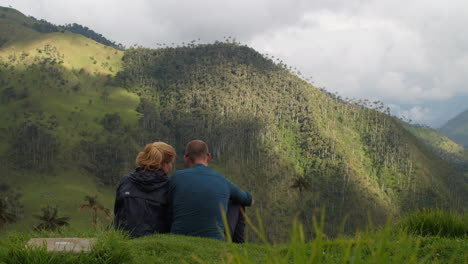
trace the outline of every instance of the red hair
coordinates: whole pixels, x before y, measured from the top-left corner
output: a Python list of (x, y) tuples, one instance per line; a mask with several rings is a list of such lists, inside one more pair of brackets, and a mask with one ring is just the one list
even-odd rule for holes
[(143, 151), (138, 154), (136, 158), (136, 163), (138, 167), (142, 168), (147, 171), (153, 171), (162, 168), (163, 164), (170, 163), (174, 161), (176, 153), (173, 147), (163, 142), (155, 142), (146, 145)]

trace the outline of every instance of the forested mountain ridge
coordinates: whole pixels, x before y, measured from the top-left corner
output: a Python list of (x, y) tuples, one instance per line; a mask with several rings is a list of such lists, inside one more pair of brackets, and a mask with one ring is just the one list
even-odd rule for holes
[[(112, 207), (113, 191), (121, 176), (132, 169), (134, 156), (144, 144), (156, 140), (166, 141), (176, 147), (179, 154), (178, 163), (179, 169), (184, 144), (189, 140), (199, 138), (207, 141), (214, 158), (213, 166), (243, 188), (252, 192), (256, 201), (255, 209), (259, 210), (270, 238), (278, 242), (287, 238), (289, 225), (295, 215), (309, 224), (312, 216), (326, 206), (327, 234), (335, 234), (343, 219), (348, 218), (344, 228), (348, 233), (365, 226), (368, 211), (376, 223), (383, 223), (389, 214), (398, 214), (421, 207), (441, 207), (459, 210), (466, 209), (467, 193), (466, 178), (405, 129), (398, 120), (390, 116), (379, 102), (344, 100), (321, 91), (292, 73), (288, 67), (235, 42), (218, 42), (206, 45), (190, 44), (185, 46), (157, 49), (131, 48), (123, 53), (72, 33), (41, 33), (33, 40), (16, 40), (0, 49), (1, 104), (0, 145), (2, 168), (0, 182), (24, 196), (17, 201), (24, 204), (23, 225), (32, 224), (27, 215), (37, 211), (40, 203), (65, 204), (62, 211), (72, 216), (72, 224), (82, 228), (91, 227), (75, 210), (83, 196), (100, 192), (108, 207)], [(7, 31), (25, 29), (17, 27)], [(81, 52), (69, 52), (75, 48)]]
[(466, 110), (447, 122), (444, 126), (439, 129), (439, 131), (456, 142), (468, 149), (468, 110)]
[(418, 125), (411, 125), (407, 123), (401, 122), (402, 126), (403, 126), (409, 131), (421, 140), (435, 153), (450, 164), (459, 171), (468, 175), (468, 150), (461, 146), (456, 143), (436, 130), (431, 128)]

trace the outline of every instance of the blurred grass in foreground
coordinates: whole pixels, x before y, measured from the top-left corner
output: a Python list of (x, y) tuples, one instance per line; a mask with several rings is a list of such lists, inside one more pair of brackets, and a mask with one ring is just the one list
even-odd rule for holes
[(427, 236), (454, 237), (465, 238), (468, 236), (468, 214), (459, 215), (454, 213), (431, 209), (422, 209), (424, 210), (417, 211), (403, 218), (400, 222), (400, 226), (409, 232), (416, 235)]
[[(104, 263), (108, 264), (117, 263), (249, 263), (405, 263), (468, 263), (468, 241), (465, 237), (442, 237), (440, 232), (427, 237), (416, 235), (403, 225), (407, 218), (393, 225), (390, 220), (385, 227), (375, 230), (371, 228), (367, 231), (359, 233), (353, 236), (340, 236), (329, 240), (322, 232), (325, 219), (314, 220), (312, 224), (315, 230), (315, 238), (310, 238), (305, 236), (303, 225), (297, 222), (293, 223), (291, 230), (289, 243), (273, 245), (267, 241), (260, 218), (257, 227), (253, 225), (251, 219), (247, 218), (249, 224), (254, 232), (262, 238), (264, 242), (260, 245), (246, 243), (241, 245), (204, 238), (190, 237), (166, 234), (160, 234), (131, 240), (124, 234), (112, 230), (84, 233), (78, 233), (66, 230), (62, 233), (10, 233), (0, 239), (0, 263)], [(25, 247), (25, 243), (32, 237), (97, 237), (98, 241), (89, 254), (49, 253), (43, 248), (29, 249)], [(443, 214), (442, 210), (433, 214)], [(451, 225), (447, 220), (446, 225)]]

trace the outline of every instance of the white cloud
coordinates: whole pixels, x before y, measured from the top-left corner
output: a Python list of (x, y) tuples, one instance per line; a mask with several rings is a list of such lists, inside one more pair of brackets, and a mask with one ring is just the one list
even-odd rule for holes
[[(467, 73), (468, 59), (468, 33), (459, 27), (468, 19), (457, 8), (467, 11), (468, 3), (444, 2), (443, 7), (431, 1), (410, 1), (407, 8), (401, 1), (391, 1), (395, 4), (383, 4), (381, 0), (363, 4), (357, 11), (324, 9), (305, 13), (299, 22), (286, 28), (272, 30), (266, 33), (258, 35), (252, 40), (252, 45), (258, 49), (265, 50), (297, 67), (308, 76), (312, 75), (319, 86), (326, 86), (328, 90), (337, 91), (345, 96), (365, 98), (378, 98), (383, 101), (401, 104), (413, 104), (412, 110), (405, 110), (415, 119), (429, 123), (435, 122), (435, 115), (428, 115), (425, 119), (420, 115), (429, 114), (426, 108), (418, 108), (417, 105), (427, 102), (442, 101), (458, 96), (468, 95), (468, 77)], [(468, 102), (465, 106), (457, 111), (468, 109)], [(422, 10), (415, 9), (418, 5)]]
[(58, 24), (76, 22), (91, 27), (95, 30), (119, 42), (129, 45), (136, 43), (153, 47), (157, 43), (166, 43), (188, 41), (200, 38), (204, 41), (222, 40), (223, 36), (232, 36), (244, 41), (257, 34), (271, 28), (279, 28), (284, 25), (296, 21), (302, 12), (302, 8), (307, 1), (303, 0), (278, 0), (274, 1), (264, 0), (253, 1), (245, 0), (212, 0), (194, 1), (190, 0), (162, 1), (136, 0), (132, 1), (114, 0), (102, 0), (98, 1), (90, 0), (71, 1), (55, 0), (3, 0), (6, 4), (10, 4), (27, 14), (43, 18)]
[[(381, 96), (384, 89), (379, 89), (379, 85), (383, 88), (389, 88), (389, 84), (384, 83), (389, 73), (399, 74), (407, 72), (421, 72), (427, 69), (424, 54), (424, 49), (417, 33), (400, 27), (399, 25), (390, 21), (363, 18), (324, 11), (316, 13), (307, 13), (297, 25), (278, 30), (273, 30), (265, 34), (256, 36), (252, 41), (252, 47), (271, 52), (275, 55), (283, 58), (313, 77), (319, 84), (327, 86), (331, 90), (340, 92), (347, 96), (360, 96), (364, 95)], [(396, 94), (392, 90), (383, 92), (390, 95)], [(302, 27), (303, 24), (313, 25), (306, 28)], [(401, 91), (404, 87), (398, 87)]]
[(389, 106), (391, 110), (392, 114), (393, 114), (406, 120), (410, 120), (412, 123), (421, 124), (425, 123), (431, 120), (431, 115), (433, 115), (433, 111), (430, 109), (426, 107), (420, 106), (415, 106), (408, 109), (404, 109), (400, 106), (398, 105), (390, 104)]

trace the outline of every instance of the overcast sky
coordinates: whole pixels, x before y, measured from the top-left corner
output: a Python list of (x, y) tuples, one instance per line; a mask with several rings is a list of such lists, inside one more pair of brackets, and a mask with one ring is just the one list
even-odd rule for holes
[(110, 39), (128, 46), (136, 44), (155, 48), (157, 43), (181, 43), (200, 38), (202, 43), (222, 40), (224, 36), (231, 36), (263, 53), (267, 53), (281, 59), (287, 64), (297, 68), (306, 76), (312, 76), (315, 85), (348, 97), (381, 100), (391, 107), (394, 114), (407, 116), (417, 122), (437, 127), (464, 110), (468, 109), (468, 20), (468, 1), (464, 0), (258, 0), (201, 0), (195, 1), (161, 0), (79, 0), (0, 0), (2, 6), (12, 6), (25, 14), (57, 24), (78, 23), (89, 27)]

